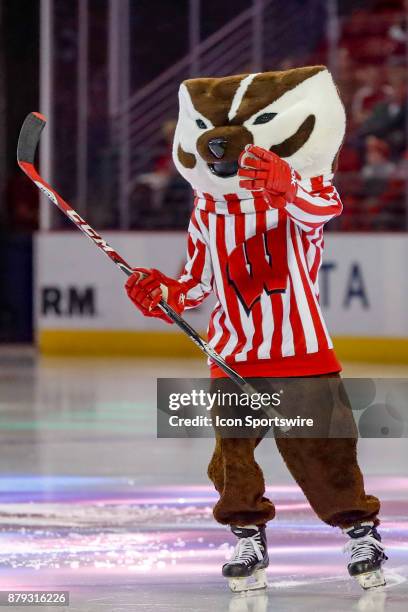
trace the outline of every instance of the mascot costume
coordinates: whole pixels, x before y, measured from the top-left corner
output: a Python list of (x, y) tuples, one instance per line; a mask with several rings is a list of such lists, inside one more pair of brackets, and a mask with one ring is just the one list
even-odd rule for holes
[[(156, 305), (162, 297), (178, 312), (197, 306), (213, 291), (218, 299), (208, 327), (209, 342), (221, 356), (249, 381), (279, 377), (339, 377), (340, 367), (319, 306), (318, 273), (322, 258), (324, 224), (342, 212), (342, 205), (332, 180), (345, 129), (345, 112), (332, 77), (323, 65), (289, 70), (215, 78), (198, 78), (182, 82), (179, 94), (180, 112), (174, 140), (173, 156), (176, 167), (194, 189), (195, 201), (188, 232), (187, 266), (178, 281), (156, 270), (137, 269), (125, 285), (130, 298), (144, 315), (168, 319)], [(341, 528), (349, 538), (346, 549), (350, 552), (349, 572), (365, 589), (385, 584), (382, 565), (386, 558), (378, 529), (379, 499), (365, 493), (362, 475), (357, 462), (355, 434), (345, 438), (276, 438), (279, 452), (319, 518), (329, 525)], [(253, 455), (259, 439), (217, 437), (215, 450), (207, 472), (220, 496), (214, 510), (215, 520), (230, 527), (238, 541), (232, 558), (222, 569), (234, 591), (264, 587), (268, 557), (265, 526), (276, 515), (273, 503), (265, 497), (264, 476)], [(217, 388), (231, 390), (231, 383), (214, 363), (210, 370)], [(324, 409), (325, 395), (313, 399)]]

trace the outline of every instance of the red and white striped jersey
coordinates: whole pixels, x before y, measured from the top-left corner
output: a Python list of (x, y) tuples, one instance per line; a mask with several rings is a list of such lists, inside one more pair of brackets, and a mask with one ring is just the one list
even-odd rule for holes
[[(218, 298), (211, 316), (208, 331), (209, 342), (219, 354), (243, 376), (299, 376), (329, 373), (341, 370), (319, 306), (318, 273), (322, 258), (323, 244), (323, 224), (342, 212), (341, 201), (329, 177), (320, 176), (300, 182), (295, 201), (287, 204), (283, 210), (271, 209), (259, 192), (252, 192), (252, 197), (241, 201), (235, 195), (226, 195), (223, 200), (215, 200), (211, 195), (197, 192), (189, 228), (188, 245), (188, 260), (180, 280), (186, 287), (186, 308), (197, 307), (213, 290)], [(226, 376), (217, 366), (211, 364), (212, 376)]]

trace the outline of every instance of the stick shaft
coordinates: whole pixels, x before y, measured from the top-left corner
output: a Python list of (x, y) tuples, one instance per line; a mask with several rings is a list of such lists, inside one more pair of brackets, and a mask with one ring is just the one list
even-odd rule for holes
[[(43, 179), (34, 166), (34, 158), (39, 139), (46, 122), (45, 118), (38, 113), (29, 113), (21, 129), (17, 152), (18, 165), (36, 185), (98, 248), (104, 252), (123, 273), (129, 276), (133, 273), (131, 266), (65, 201), (54, 188)], [(249, 384), (234, 370), (225, 361), (186, 321), (162, 299), (158, 305), (177, 326), (213, 361), (242, 389), (248, 392)]]
[[(70, 206), (51, 185), (46, 182), (37, 171), (34, 165), (35, 154), (42, 131), (46, 123), (45, 118), (39, 113), (30, 113), (26, 118), (21, 129), (17, 150), (17, 160), (20, 167), (25, 173), (36, 185), (100, 250), (104, 252), (125, 275), (130, 276), (133, 272), (131, 266)], [(257, 393), (256, 389), (227, 364), (223, 358), (176, 312), (162, 299), (158, 305), (161, 309), (198, 347), (202, 352), (221, 368), (226, 375), (245, 393), (249, 395)], [(281, 414), (270, 405), (267, 412), (272, 416), (282, 418)], [(290, 427), (284, 427), (281, 431), (287, 431)]]

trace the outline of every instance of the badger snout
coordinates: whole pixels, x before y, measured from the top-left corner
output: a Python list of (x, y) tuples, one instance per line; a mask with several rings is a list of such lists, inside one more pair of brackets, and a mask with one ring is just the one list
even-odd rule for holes
[(197, 150), (201, 157), (208, 165), (210, 171), (217, 176), (224, 178), (230, 177), (236, 175), (238, 170), (238, 160), (239, 156), (247, 144), (253, 144), (253, 139), (252, 135), (244, 126), (226, 126), (215, 128), (204, 133), (197, 141)]
[(216, 158), (221, 159), (224, 155), (227, 143), (226, 139), (221, 137), (217, 137), (209, 140), (208, 145), (208, 147), (210, 151)]

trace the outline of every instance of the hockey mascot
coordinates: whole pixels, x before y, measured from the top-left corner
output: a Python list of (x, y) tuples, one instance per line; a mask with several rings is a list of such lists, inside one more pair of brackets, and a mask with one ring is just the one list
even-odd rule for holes
[[(173, 157), (178, 170), (194, 189), (195, 201), (188, 232), (188, 260), (181, 279), (175, 280), (154, 269), (136, 269), (126, 284), (127, 294), (144, 315), (168, 319), (156, 305), (162, 297), (178, 312), (198, 306), (213, 291), (218, 299), (208, 327), (209, 343), (244, 377), (250, 380), (261, 378), (339, 376), (340, 367), (319, 306), (318, 272), (322, 257), (324, 224), (341, 213), (343, 207), (332, 181), (337, 157), (345, 131), (345, 112), (331, 75), (323, 65), (283, 71), (188, 80), (181, 84), (179, 95), (180, 112), (174, 140)], [(386, 558), (378, 529), (379, 499), (366, 493), (356, 454), (356, 437), (275, 439), (286, 465), (321, 521), (340, 528), (348, 537), (346, 548), (350, 555), (348, 570), (365, 589), (385, 584), (382, 565)], [(275, 514), (274, 504), (265, 496), (264, 476), (253, 455), (259, 439), (230, 439), (217, 436), (215, 451), (207, 471), (220, 497), (214, 508), (215, 520), (230, 527), (238, 541), (232, 558), (222, 569), (234, 591), (266, 586), (264, 569), (269, 565), (265, 527)], [(211, 365), (212, 378), (227, 390), (232, 384), (215, 364)], [(316, 402), (324, 406), (324, 397), (316, 398)]]

